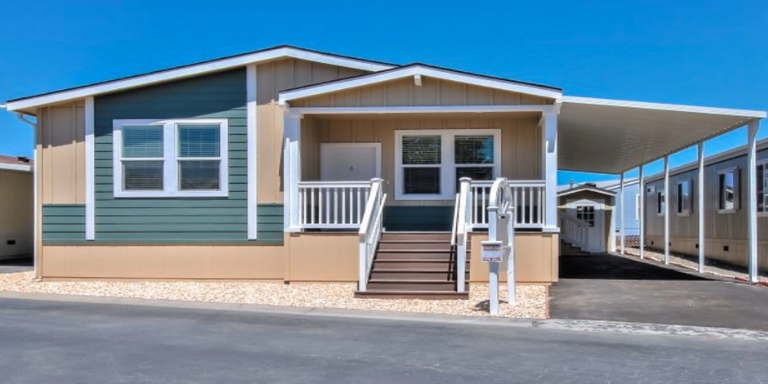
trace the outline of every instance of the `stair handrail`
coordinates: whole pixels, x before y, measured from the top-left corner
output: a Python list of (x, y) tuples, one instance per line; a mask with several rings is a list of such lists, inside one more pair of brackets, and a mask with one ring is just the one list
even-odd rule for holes
[(378, 178), (371, 179), (371, 187), (359, 231), (359, 282), (358, 291), (365, 292), (367, 288), (367, 282), (370, 275), (374, 257), (376, 252), (383, 228), (383, 212), (387, 194), (383, 192), (383, 180)]
[(471, 224), (470, 216), (471, 188), (471, 178), (464, 177), (459, 180), (460, 186), (456, 198), (456, 202), (454, 214), (454, 222), (452, 232), (451, 244), (456, 248), (456, 274), (457, 292), (461, 293), (465, 292), (466, 278), (467, 243), (468, 234)]
[(564, 241), (568, 242), (584, 251), (587, 250), (589, 243), (589, 230), (590, 224), (571, 214), (565, 213), (561, 215), (561, 222), (562, 236)]

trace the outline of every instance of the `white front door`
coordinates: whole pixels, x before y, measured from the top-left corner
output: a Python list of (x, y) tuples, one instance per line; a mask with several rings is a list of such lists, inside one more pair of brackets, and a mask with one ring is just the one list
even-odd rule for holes
[(380, 157), (381, 147), (380, 143), (321, 143), (321, 163), (320, 165), (321, 173), (320, 177), (321, 181), (366, 181), (371, 179), (380, 177)]
[(584, 199), (582, 200), (569, 200), (567, 206), (568, 214), (589, 224), (589, 242), (586, 251), (591, 252), (606, 252), (605, 213), (605, 204), (603, 199)]

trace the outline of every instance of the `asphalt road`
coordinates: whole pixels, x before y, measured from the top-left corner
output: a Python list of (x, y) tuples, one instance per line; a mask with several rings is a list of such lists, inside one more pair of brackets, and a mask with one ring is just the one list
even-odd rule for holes
[(445, 324), (330, 317), (316, 317), (191, 309), (0, 299), (0, 382), (7, 384), (20, 383), (384, 383), (635, 383), (644, 382), (751, 383), (768, 382), (768, 342), (683, 336), (657, 336), (458, 324)]

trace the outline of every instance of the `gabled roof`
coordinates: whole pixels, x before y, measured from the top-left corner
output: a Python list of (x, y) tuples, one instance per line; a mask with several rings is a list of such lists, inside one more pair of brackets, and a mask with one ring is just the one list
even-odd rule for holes
[(614, 192), (594, 186), (586, 184), (582, 184), (571, 188), (564, 190), (558, 192), (558, 197), (566, 196), (569, 195), (580, 192), (593, 192), (613, 197), (616, 195)]
[(10, 156), (0, 155), (0, 170), (6, 170), (27, 172), (31, 172), (33, 169), (33, 162), (27, 158), (23, 157), (16, 157)]
[(527, 94), (552, 99), (559, 99), (562, 95), (562, 90), (559, 88), (514, 80), (477, 74), (419, 63), (411, 64), (367, 74), (290, 89), (280, 92), (279, 103), (284, 104), (293, 100), (325, 94), (415, 76), (424, 76), (507, 91)]
[(274, 47), (197, 63), (117, 79), (15, 99), (7, 101), (5, 108), (10, 111), (20, 110), (33, 107), (133, 88), (196, 75), (239, 67), (249, 64), (282, 58), (293, 58), (368, 71), (380, 71), (396, 67), (393, 64), (322, 52), (285, 45)]

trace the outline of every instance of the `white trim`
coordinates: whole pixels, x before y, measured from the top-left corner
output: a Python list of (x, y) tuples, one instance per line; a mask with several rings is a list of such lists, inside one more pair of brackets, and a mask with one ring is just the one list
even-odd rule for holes
[[(374, 178), (381, 178), (381, 143), (367, 142), (356, 142), (354, 143), (320, 143), (320, 180), (327, 183), (328, 181), (323, 180), (322, 174), (323, 166), (326, 160), (325, 158), (327, 151), (326, 149), (330, 150), (334, 148), (372, 148), (375, 152), (375, 174)], [(366, 184), (370, 182), (369, 180), (365, 180)]]
[(664, 264), (668, 266), (670, 258), (670, 214), (671, 210), (670, 187), (670, 176), (669, 155), (665, 155), (664, 160), (664, 172), (665, 176), (664, 183), (664, 233)]
[(257, 78), (257, 64), (251, 64), (246, 67), (247, 74), (246, 78), (247, 98), (247, 202), (247, 236), (248, 240), (255, 240), (258, 238), (257, 227), (258, 220), (257, 173)]
[[(456, 165), (455, 160), (455, 135), (470, 135), (475, 136), (492, 135), (494, 140), (494, 162), (492, 166), (494, 179), (500, 177), (502, 152), (501, 147), (501, 129), (433, 129), (431, 130), (395, 130), (395, 178), (394, 182), (395, 192), (395, 200), (432, 200), (451, 201), (455, 200), (456, 183), (455, 176)], [(404, 194), (402, 154), (402, 136), (441, 136), (441, 164), (431, 165), (407, 166), (410, 167), (440, 168), (441, 194)], [(460, 166), (474, 166), (468, 164)]]
[(583, 104), (592, 105), (655, 110), (683, 112), (707, 114), (725, 115), (756, 118), (764, 118), (768, 115), (765, 111), (745, 110), (694, 106), (671, 104), (654, 103), (620, 100), (567, 96), (562, 96), (562, 103)]
[(544, 112), (540, 120), (541, 124), (542, 142), (543, 146), (542, 151), (542, 178), (546, 180), (545, 193), (545, 217), (544, 226), (551, 229), (557, 228), (559, 224), (557, 216), (557, 185), (558, 161), (558, 114), (555, 112)]
[(759, 278), (758, 252), (758, 234), (756, 181), (756, 162), (757, 158), (756, 149), (756, 138), (759, 128), (759, 122), (754, 122), (749, 124), (748, 129), (748, 160), (746, 168), (747, 170), (747, 198), (746, 205), (747, 209), (748, 233), (748, 251), (749, 281), (752, 283), (757, 283)]
[[(120, 119), (113, 121), (113, 185), (115, 198), (160, 198), (183, 197), (225, 197), (229, 196), (228, 135), (228, 119)], [(183, 191), (179, 189), (178, 182), (179, 172), (177, 150), (177, 129), (179, 125), (197, 125), (209, 124), (220, 126), (220, 170), (219, 175), (220, 190), (214, 191)], [(122, 152), (122, 128), (127, 125), (156, 125), (163, 128), (164, 146), (164, 191), (123, 191)]]
[(33, 172), (34, 165), (12, 164), (0, 163), (0, 170), (14, 171), (25, 172), (29, 172), (29, 173)]
[(346, 79), (280, 92), (279, 97), (279, 103), (283, 105), (292, 100), (321, 95), (333, 92), (385, 82), (393, 80), (417, 76), (417, 75), (502, 90), (506, 91), (526, 94), (553, 99), (558, 99), (562, 97), (562, 92), (544, 87), (526, 84), (509, 80), (494, 79), (482, 76), (442, 69), (421, 65), (413, 65), (384, 72)]
[(301, 155), (300, 151), (301, 129), (301, 122), (302, 116), (288, 111), (284, 111), (284, 141), (283, 164), (284, 216), (284, 232), (297, 232), (301, 231), (300, 218), (299, 185), (301, 178)]
[(392, 68), (395, 66), (358, 59), (347, 58), (334, 55), (308, 51), (299, 48), (287, 47), (279, 47), (249, 54), (233, 57), (156, 72), (124, 79), (120, 79), (70, 90), (66, 90), (6, 103), (6, 109), (12, 111), (40, 106), (59, 102), (144, 86), (161, 82), (244, 66), (255, 63), (282, 58), (294, 58), (326, 64), (368, 71), (379, 71)]
[(704, 142), (699, 142), (697, 146), (697, 154), (698, 168), (697, 172), (698, 180), (696, 184), (698, 189), (697, 197), (698, 229), (698, 273), (704, 273), (705, 261), (705, 245), (706, 241), (705, 236), (705, 211), (704, 207), (705, 203), (705, 193), (706, 189), (705, 178), (705, 171)]
[(598, 193), (607, 196), (611, 197), (615, 197), (616, 195), (615, 193), (604, 191), (598, 188), (580, 186), (567, 190), (561, 191), (556, 195), (559, 197), (566, 196), (574, 193), (586, 191)]
[(299, 114), (337, 114), (341, 115), (350, 114), (381, 114), (396, 113), (400, 114), (417, 113), (493, 113), (516, 112), (530, 112), (555, 113), (555, 107), (552, 105), (477, 105), (473, 106), (459, 105), (448, 105), (444, 106), (387, 106), (365, 107), (291, 107), (290, 110)]
[(93, 97), (86, 97), (85, 102), (84, 113), (85, 117), (84, 121), (85, 125), (85, 240), (90, 241), (95, 240), (95, 160), (94, 162), (95, 154), (95, 106)]

